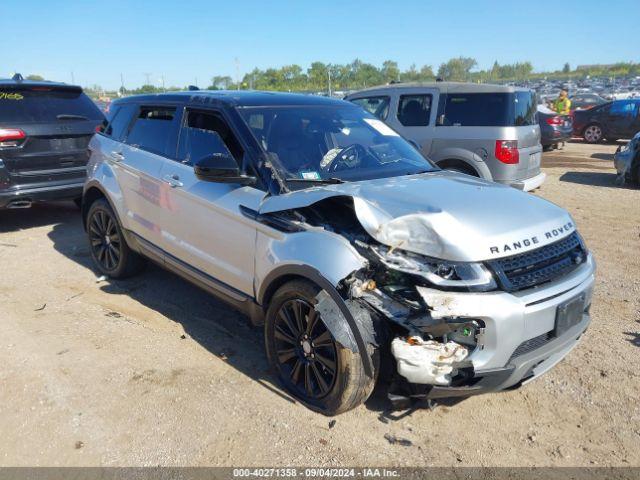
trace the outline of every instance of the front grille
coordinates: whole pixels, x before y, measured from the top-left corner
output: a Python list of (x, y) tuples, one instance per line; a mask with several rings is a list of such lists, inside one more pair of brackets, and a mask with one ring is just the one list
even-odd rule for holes
[(577, 233), (573, 233), (567, 237), (551, 244), (532, 251), (500, 259), (490, 262), (490, 266), (494, 270), (504, 289), (508, 291), (516, 291), (537, 286), (556, 279), (569, 273), (586, 260), (587, 254)]
[(524, 355), (541, 347), (545, 345), (554, 338), (552, 332), (548, 332), (541, 335), (525, 341), (519, 345), (517, 349), (513, 353), (510, 358), (510, 361), (520, 356)]

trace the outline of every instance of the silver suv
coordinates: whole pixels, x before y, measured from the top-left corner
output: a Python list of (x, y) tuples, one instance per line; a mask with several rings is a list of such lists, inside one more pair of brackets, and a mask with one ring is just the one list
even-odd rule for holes
[(537, 119), (535, 93), (527, 89), (496, 85), (446, 82), (418, 84), (396, 84), (368, 89), (348, 95), (345, 99), (356, 103), (385, 122), (416, 146), (421, 152), (442, 168), (461, 172), (528, 191), (537, 188), (544, 182), (545, 176), (540, 169), (542, 150), (540, 139), (540, 130)]
[(98, 271), (115, 279), (133, 275), (150, 259), (201, 286), (249, 315), (254, 324), (264, 324), (267, 357), (285, 388), (308, 407), (329, 415), (351, 409), (367, 399), (381, 371), (390, 370), (396, 395), (431, 398), (469, 395), (518, 386), (551, 368), (574, 347), (590, 321), (588, 313), (594, 281), (594, 262), (566, 211), (544, 200), (498, 184), (437, 168), (382, 121), (349, 102), (310, 96), (253, 92), (189, 92), (133, 97), (114, 102), (106, 129), (92, 138), (82, 209), (92, 256)]

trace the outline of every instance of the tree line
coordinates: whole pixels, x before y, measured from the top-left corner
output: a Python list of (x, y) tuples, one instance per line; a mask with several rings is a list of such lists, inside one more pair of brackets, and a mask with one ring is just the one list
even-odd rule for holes
[[(205, 88), (210, 90), (225, 89), (243, 89), (310, 92), (340, 91), (358, 89), (395, 82), (428, 82), (436, 79), (487, 83), (522, 82), (546, 78), (560, 80), (579, 79), (587, 76), (604, 77), (623, 77), (640, 75), (640, 63), (622, 62), (611, 65), (594, 65), (573, 69), (566, 62), (561, 70), (534, 73), (533, 65), (528, 61), (505, 64), (501, 64), (495, 61), (490, 69), (478, 69), (478, 62), (473, 58), (459, 56), (440, 64), (436, 70), (430, 65), (418, 66), (414, 64), (406, 69), (400, 69), (396, 61), (386, 60), (379, 66), (364, 62), (358, 59), (346, 64), (334, 64), (315, 61), (307, 69), (295, 64), (263, 69), (255, 68), (246, 74), (238, 81), (227, 75), (213, 76)], [(121, 87), (118, 92), (123, 95), (183, 90), (189, 86), (172, 86), (164, 88), (154, 85), (143, 85), (132, 89)], [(87, 88), (88, 92), (117, 93), (105, 91), (97, 84)], [(42, 80), (40, 75), (28, 75), (27, 79)]]

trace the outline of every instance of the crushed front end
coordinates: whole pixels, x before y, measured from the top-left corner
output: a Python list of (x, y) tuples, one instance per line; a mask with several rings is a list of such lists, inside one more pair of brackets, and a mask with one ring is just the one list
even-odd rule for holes
[(368, 258), (371, 269), (358, 272), (347, 280), (350, 298), (362, 301), (376, 314), (387, 320), (391, 333), (390, 349), (396, 363), (396, 383), (407, 396), (429, 398), (465, 396), (516, 387), (544, 373), (565, 357), (576, 344), (590, 322), (589, 311), (593, 289), (595, 264), (576, 231), (565, 238), (530, 252), (487, 262), (469, 263), (455, 263), (437, 260), (381, 245), (355, 242), (361, 253)]

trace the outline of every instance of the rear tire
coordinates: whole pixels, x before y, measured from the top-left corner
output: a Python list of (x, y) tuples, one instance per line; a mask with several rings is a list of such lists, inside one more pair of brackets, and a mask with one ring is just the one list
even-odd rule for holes
[(602, 129), (599, 125), (595, 124), (590, 124), (584, 129), (583, 133), (583, 137), (586, 142), (592, 144), (598, 143), (602, 141), (604, 137)]
[(122, 229), (116, 215), (106, 200), (101, 198), (92, 203), (89, 209), (86, 222), (91, 256), (98, 270), (103, 274), (116, 279), (129, 277), (141, 271), (145, 265), (145, 260), (127, 245)]
[(268, 360), (285, 389), (308, 408), (326, 415), (336, 415), (354, 408), (366, 400), (372, 391), (375, 384), (379, 362), (378, 350), (369, 344), (367, 348), (375, 370), (374, 378), (370, 378), (366, 375), (360, 353), (355, 353), (337, 342), (322, 320), (321, 316), (314, 309), (317, 294), (322, 290), (317, 286), (305, 280), (294, 280), (280, 287), (274, 295), (267, 311), (265, 325), (265, 343)]

